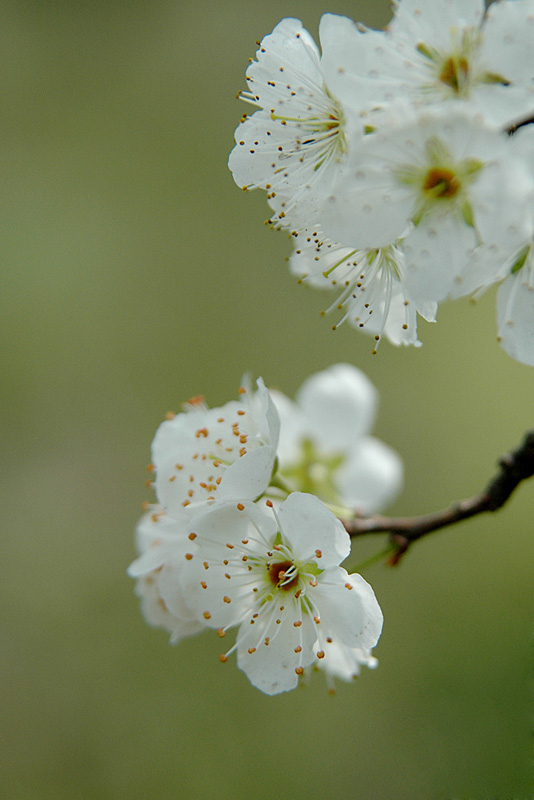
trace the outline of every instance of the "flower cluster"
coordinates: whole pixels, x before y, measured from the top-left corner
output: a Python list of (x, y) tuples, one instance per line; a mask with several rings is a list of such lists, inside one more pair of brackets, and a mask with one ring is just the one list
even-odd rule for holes
[(498, 282), (497, 310), (499, 338), (505, 350), (516, 359), (534, 366), (534, 130), (524, 123), (534, 115), (534, 0), (501, 0), (486, 7), (483, 0), (399, 0), (386, 31), (370, 30), (344, 17), (327, 14), (320, 19), (320, 50), (298, 19), (283, 19), (263, 41), (247, 72), (248, 91), (240, 96), (258, 109), (250, 116), (245, 115), (236, 131), (236, 144), (228, 161), (236, 182), (244, 189), (263, 188), (272, 210), (271, 225), (288, 231), (295, 239), (290, 265), (292, 273), (319, 289), (337, 286), (341, 293), (332, 306), (351, 324), (373, 334), (377, 343), (384, 334), (392, 343), (417, 345), (417, 314), (433, 322), (440, 301), (478, 292)]
[(376, 666), (372, 651), (382, 631), (382, 614), (372, 589), (359, 574), (349, 574), (340, 564), (350, 553), (350, 537), (334, 512), (348, 516), (374, 510), (394, 496), (402, 481), (402, 466), (397, 453), (369, 435), (377, 400), (373, 385), (356, 368), (341, 364), (311, 377), (300, 390), (296, 404), (277, 391), (270, 394), (260, 379), (254, 392), (249, 385), (240, 389), (240, 399), (210, 410), (201, 397), (193, 398), (178, 415), (170, 415), (159, 427), (152, 446), (151, 482), (157, 495), (157, 504), (148, 506), (137, 528), (138, 558), (129, 566), (147, 623), (169, 630), (172, 642), (212, 627), (221, 636), (236, 628), (236, 641), (220, 658), (224, 662), (235, 649), (238, 663), (253, 685), (270, 695), (295, 688), (304, 672), (314, 667), (324, 670), (330, 684), (335, 677), (347, 680), (358, 674), (361, 665)]

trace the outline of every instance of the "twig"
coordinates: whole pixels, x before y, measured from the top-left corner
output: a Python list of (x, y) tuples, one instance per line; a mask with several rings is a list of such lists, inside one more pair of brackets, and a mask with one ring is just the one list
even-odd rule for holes
[(511, 136), (520, 128), (528, 125), (534, 123), (534, 118), (531, 114), (530, 116), (513, 124), (506, 128), (504, 132)]
[(391, 565), (396, 565), (412, 543), (424, 535), (486, 511), (495, 511), (501, 508), (522, 481), (534, 475), (534, 430), (526, 433), (522, 444), (514, 451), (498, 460), (500, 471), (490, 482), (484, 491), (468, 499), (462, 500), (446, 509), (430, 514), (412, 517), (387, 517), (383, 516), (359, 517), (352, 520), (342, 520), (347, 532), (353, 537), (389, 531), (391, 543), (395, 545), (395, 551), (386, 562)]

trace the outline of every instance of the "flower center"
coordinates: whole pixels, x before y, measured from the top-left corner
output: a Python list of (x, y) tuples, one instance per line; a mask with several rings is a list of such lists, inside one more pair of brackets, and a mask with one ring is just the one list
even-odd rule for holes
[(463, 55), (456, 58), (450, 57), (443, 63), (439, 78), (442, 83), (452, 88), (455, 93), (460, 93), (467, 83), (469, 72), (469, 65), (467, 60)]
[(433, 197), (440, 197), (447, 198), (455, 196), (461, 188), (461, 182), (453, 171), (449, 169), (441, 167), (434, 167), (427, 172), (423, 185), (423, 190)]
[(290, 561), (277, 561), (266, 565), (267, 566), (268, 574), (270, 580), (274, 586), (285, 591), (289, 591), (297, 586), (299, 575), (297, 567)]
[(339, 503), (339, 497), (335, 482), (336, 474), (345, 461), (345, 454), (340, 452), (326, 454), (321, 451), (311, 439), (303, 439), (300, 443), (299, 459), (281, 470), (282, 476), (292, 482), (298, 490), (319, 496), (324, 502)]

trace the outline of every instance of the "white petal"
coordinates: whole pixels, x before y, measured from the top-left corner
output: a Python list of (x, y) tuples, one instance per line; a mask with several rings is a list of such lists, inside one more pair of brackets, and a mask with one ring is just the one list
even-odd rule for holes
[(344, 451), (372, 428), (376, 414), (378, 394), (374, 386), (363, 372), (349, 364), (340, 363), (311, 376), (304, 381), (297, 394), (297, 400), (308, 421), (314, 440), (325, 452)]
[(366, 515), (376, 513), (394, 499), (402, 487), (403, 477), (403, 464), (399, 454), (374, 437), (364, 437), (351, 452), (349, 458), (338, 471), (335, 481), (343, 504)]
[[(491, 67), (492, 71), (525, 88), (532, 83), (534, 72), (534, 51), (532, 45), (534, 34), (534, 3), (530, 0), (509, 0), (505, 2), (493, 3), (489, 5), (484, 25), (484, 35), (483, 50)], [(524, 105), (522, 110), (524, 117), (528, 116), (529, 108)]]
[(431, 47), (447, 52), (450, 48), (450, 29), (461, 29), (465, 27), (477, 27), (481, 24), (485, 8), (483, 0), (430, 0), (400, 0), (397, 5), (394, 17), (388, 27), (391, 36), (397, 40), (404, 40), (410, 43), (414, 47), (422, 41), (427, 47)]
[[(267, 605), (263, 607), (262, 612), (252, 626), (247, 618), (241, 627), (237, 636), (238, 654), (238, 665), (245, 673), (252, 684), (267, 694), (272, 695), (291, 690), (297, 686), (298, 680), (297, 669), (308, 667), (315, 657), (313, 646), (316, 637), (314, 627), (308, 614), (302, 614), (300, 603), (293, 601), (276, 617), (282, 621), (277, 625)], [(264, 643), (268, 636), (268, 645)]]
[(300, 458), (301, 452), (300, 446), (303, 439), (309, 436), (309, 425), (301, 409), (283, 393), (275, 390), (269, 391), (277, 409), (280, 420), (280, 437), (277, 455), (282, 469), (285, 465), (293, 463)]
[(356, 168), (346, 168), (341, 172), (321, 213), (321, 220), (326, 234), (334, 240), (355, 248), (376, 248), (388, 246), (403, 235), (413, 210), (414, 202), (414, 193), (412, 189), (398, 184), (392, 175), (388, 165), (373, 163), (372, 154), (366, 155), (360, 153), (361, 159), (366, 161), (365, 167), (362, 163)]
[(182, 514), (179, 519), (170, 518), (155, 507), (154, 509), (143, 516), (136, 527), (136, 543), (140, 556), (131, 563), (127, 571), (130, 577), (137, 577), (156, 569), (169, 559), (180, 560), (189, 549), (192, 542), (188, 539), (190, 515)]
[(504, 350), (515, 359), (530, 366), (534, 366), (534, 276), (532, 271), (524, 267), (516, 273), (508, 277), (499, 289), (497, 295), (497, 317), (500, 342)]
[(342, 567), (332, 567), (319, 576), (316, 587), (310, 587), (308, 596), (318, 610), (321, 630), (324, 636), (330, 636), (334, 641), (338, 639), (347, 646), (368, 649), (375, 646), (382, 630), (383, 616), (373, 591), (369, 584), (358, 574), (348, 575)]
[(378, 660), (372, 656), (370, 649), (354, 648), (348, 647), (338, 640), (329, 642), (322, 642), (321, 645), (325, 653), (325, 657), (317, 661), (317, 665), (329, 675), (347, 681), (351, 680), (360, 674), (361, 666), (365, 666), (371, 669), (378, 667)]
[(447, 296), (461, 278), (469, 263), (477, 243), (476, 235), (474, 229), (465, 224), (462, 219), (454, 215), (436, 213), (427, 215), (405, 240), (403, 245), (407, 263), (406, 276), (407, 290), (416, 303), (439, 302)]
[(316, 496), (294, 491), (281, 505), (278, 512), (282, 535), (288, 544), (295, 560), (302, 562), (315, 561), (322, 570), (340, 563), (350, 553), (350, 538), (342, 524)]
[(267, 446), (252, 450), (237, 460), (227, 469), (222, 478), (218, 495), (222, 499), (236, 498), (249, 499), (255, 499), (263, 493), (269, 484), (276, 456), (276, 449)]

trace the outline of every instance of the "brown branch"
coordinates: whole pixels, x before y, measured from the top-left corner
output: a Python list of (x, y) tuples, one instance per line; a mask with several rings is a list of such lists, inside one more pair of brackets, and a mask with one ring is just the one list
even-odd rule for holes
[(384, 532), (388, 532), (396, 550), (387, 562), (391, 565), (395, 565), (413, 542), (427, 534), (486, 511), (495, 511), (501, 508), (522, 481), (534, 475), (534, 430), (526, 432), (522, 444), (514, 451), (499, 460), (500, 471), (490, 482), (484, 491), (468, 499), (462, 500), (446, 509), (430, 514), (413, 517), (386, 517), (382, 516), (362, 517), (342, 521), (346, 529), (352, 537)]
[(504, 132), (511, 136), (520, 128), (528, 125), (534, 123), (534, 118), (531, 114), (530, 116), (513, 124), (506, 128)]

